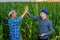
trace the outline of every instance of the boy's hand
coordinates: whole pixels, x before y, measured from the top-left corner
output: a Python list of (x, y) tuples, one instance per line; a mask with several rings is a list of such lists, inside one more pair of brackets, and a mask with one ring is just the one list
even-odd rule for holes
[(28, 11), (28, 5), (27, 7), (26, 5), (25, 10), (24, 12), (27, 13)]
[(39, 36), (45, 36), (47, 34), (42, 34)]

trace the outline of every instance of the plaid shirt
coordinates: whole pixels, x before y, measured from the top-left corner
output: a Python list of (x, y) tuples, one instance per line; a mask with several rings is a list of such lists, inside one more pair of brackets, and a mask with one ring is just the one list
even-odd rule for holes
[(22, 18), (20, 17), (16, 17), (18, 18), (10, 18), (8, 22), (9, 27), (10, 31), (9, 34), (10, 32), (10, 40), (20, 40), (20, 29), (18, 25), (18, 22), (22, 20)]

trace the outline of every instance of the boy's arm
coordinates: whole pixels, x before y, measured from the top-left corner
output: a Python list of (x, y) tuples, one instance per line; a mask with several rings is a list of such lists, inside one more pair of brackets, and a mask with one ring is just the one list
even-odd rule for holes
[(27, 15), (32, 18), (36, 20), (38, 20), (38, 17), (36, 16), (34, 16), (28, 12)]

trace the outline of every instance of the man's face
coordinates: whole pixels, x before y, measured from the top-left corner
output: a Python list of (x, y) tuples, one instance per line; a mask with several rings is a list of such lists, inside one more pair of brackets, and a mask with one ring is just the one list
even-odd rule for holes
[(12, 15), (12, 17), (16, 18), (17, 17), (17, 13), (15, 12), (14, 12), (10, 15)]
[(42, 18), (46, 17), (46, 15), (43, 11), (42, 13), (41, 11), (40, 16)]

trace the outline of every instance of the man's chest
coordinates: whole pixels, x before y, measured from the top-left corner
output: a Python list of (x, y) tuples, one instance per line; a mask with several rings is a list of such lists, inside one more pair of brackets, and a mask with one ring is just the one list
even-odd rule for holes
[(39, 20), (38, 22), (40, 26), (48, 26), (48, 21), (46, 20)]

